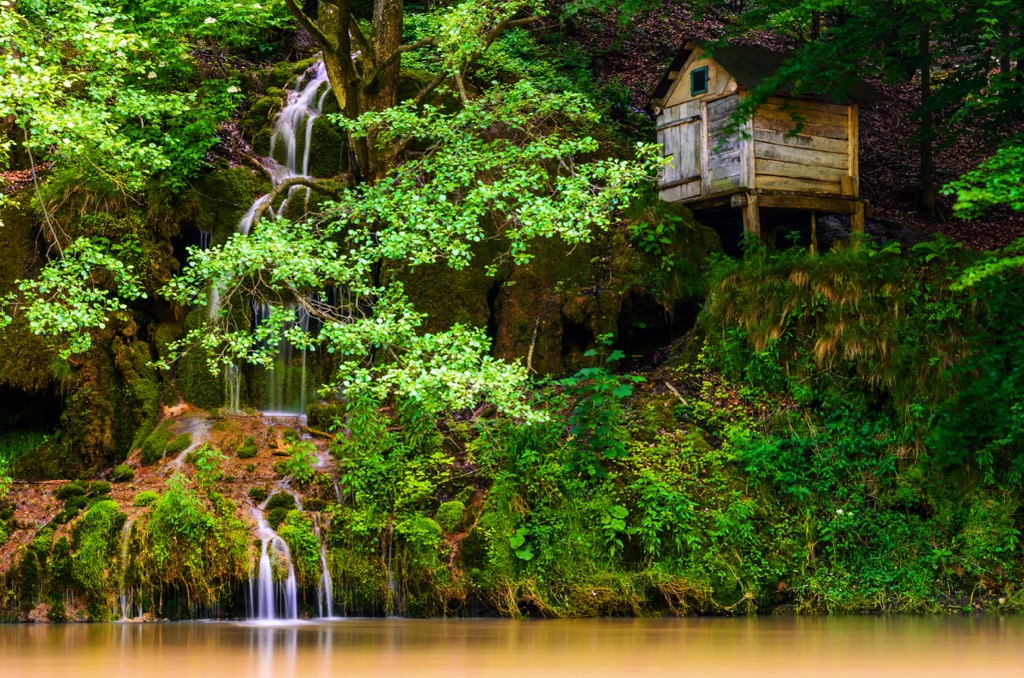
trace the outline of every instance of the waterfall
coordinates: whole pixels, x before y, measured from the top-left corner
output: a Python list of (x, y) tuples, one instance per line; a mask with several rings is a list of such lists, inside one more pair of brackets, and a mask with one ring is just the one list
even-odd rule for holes
[(318, 615), (322, 618), (334, 618), (333, 604), (334, 590), (333, 583), (328, 566), (326, 541), (321, 535), (318, 517), (314, 514), (314, 532), (321, 544), (320, 556), (321, 568), (321, 577), (317, 587)]
[(142, 616), (141, 608), (136, 615), (132, 615), (134, 604), (134, 590), (127, 585), (127, 578), (129, 562), (129, 548), (133, 519), (128, 518), (122, 529), (120, 548), (120, 559), (119, 592), (118, 598), (121, 611), (121, 621), (130, 620), (134, 616)]
[[(313, 125), (322, 112), (324, 102), (330, 91), (326, 69), (322, 61), (318, 61), (314, 67), (298, 78), (295, 89), (289, 90), (286, 104), (276, 117), (273, 124), (269, 157), (261, 158), (261, 163), (269, 174), (273, 188), (294, 177), (308, 177)], [(295, 359), (294, 348), (286, 340), (281, 340), (274, 366), (268, 375), (268, 398), (266, 411), (299, 414), (305, 414), (306, 384), (306, 350), (301, 349), (298, 385), (291, 384), (286, 373)], [(271, 194), (260, 196), (252, 204), (236, 226), (236, 233), (248, 236), (257, 212), (265, 206), (270, 216), (282, 215), (297, 191), (301, 191), (307, 201), (310, 193), (308, 187), (292, 186), (278, 207), (266, 204)], [(225, 406), (229, 411), (238, 412), (241, 408), (241, 371), (233, 365), (225, 373)], [(215, 283), (211, 288), (208, 301), (209, 317), (212, 322), (218, 318), (220, 310), (220, 290)], [(309, 322), (308, 314), (300, 308), (296, 324), (307, 330)], [(259, 319), (254, 312), (254, 323), (258, 325)]]
[[(269, 525), (263, 515), (261, 507), (257, 521), (257, 534), (261, 540), (261, 553), (256, 582), (250, 582), (251, 617), (261, 621), (270, 621), (278, 619), (291, 620), (298, 620), (298, 590), (294, 567), (287, 544)], [(276, 584), (274, 578), (271, 549), (278, 560), (283, 560), (287, 565), (287, 576), (284, 582)]]

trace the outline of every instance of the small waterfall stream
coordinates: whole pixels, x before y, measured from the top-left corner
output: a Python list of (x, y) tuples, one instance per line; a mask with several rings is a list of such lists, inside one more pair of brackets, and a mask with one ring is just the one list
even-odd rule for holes
[[(318, 61), (312, 68), (298, 78), (294, 89), (289, 90), (286, 104), (274, 119), (269, 156), (259, 159), (271, 178), (272, 187), (276, 188), (289, 179), (309, 176), (309, 165), (314, 121), (321, 115), (324, 103), (330, 91), (326, 69), (322, 61)], [(299, 365), (292, 365), (296, 360), (295, 350), (290, 343), (281, 339), (274, 367), (266, 373), (268, 398), (263, 411), (278, 413), (304, 414), (306, 394), (306, 350), (301, 348)], [(238, 412), (241, 408), (241, 370), (235, 366), (225, 370), (225, 406), (229, 411)], [(257, 212), (273, 194), (269, 193), (256, 199), (236, 226), (237, 233), (248, 236)], [(267, 205), (267, 212), (272, 216), (283, 215), (298, 192), (308, 201), (310, 189), (303, 186), (291, 186), (279, 206)], [(208, 304), (210, 320), (216, 319), (220, 312), (220, 290), (214, 285), (210, 290)], [(258, 304), (253, 303), (254, 326), (267, 316), (268, 309), (264, 308), (257, 312)], [(309, 315), (299, 309), (296, 324), (308, 331)], [(298, 378), (293, 378), (290, 372), (299, 371)]]
[(134, 590), (127, 585), (127, 577), (129, 562), (129, 548), (133, 522), (133, 518), (127, 518), (122, 529), (120, 548), (120, 560), (119, 591), (118, 598), (121, 611), (121, 620), (125, 621), (137, 616), (142, 617), (141, 607), (138, 611), (138, 615), (133, 615), (134, 599)]
[(314, 514), (314, 532), (321, 545), (320, 555), (321, 569), (321, 577), (317, 587), (318, 616), (322, 618), (334, 618), (334, 587), (327, 560), (327, 548), (326, 541), (321, 533), (319, 521)]
[[(257, 534), (261, 541), (261, 553), (256, 580), (250, 582), (250, 617), (259, 621), (298, 620), (298, 590), (294, 567), (287, 544), (268, 524), (260, 507), (257, 518)], [(272, 550), (276, 558), (287, 563), (287, 578), (279, 584), (274, 581), (274, 569), (272, 559)]]

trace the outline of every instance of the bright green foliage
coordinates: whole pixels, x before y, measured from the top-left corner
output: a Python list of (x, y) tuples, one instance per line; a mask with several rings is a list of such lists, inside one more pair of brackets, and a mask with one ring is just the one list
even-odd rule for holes
[(316, 473), (315, 469), (317, 461), (315, 444), (309, 442), (295, 442), (290, 445), (288, 458), (275, 465), (282, 475), (292, 477), (301, 486), (307, 485), (314, 477)]
[[(268, 299), (340, 285), (374, 304), (335, 310), (315, 306), (325, 324), (315, 337), (288, 325), (295, 313), (277, 306), (255, 331), (232, 325), (231, 315), (223, 312), (215, 327), (195, 329), (178, 347), (197, 343), (212, 353), (215, 364), (242, 361), (270, 364), (279, 335), (296, 346), (325, 350), (340, 359), (333, 385), (381, 398), (390, 392), (417, 399), (430, 411), (473, 406), (484, 396), (516, 415), (530, 416), (521, 399), (527, 372), (520, 366), (497, 362), (487, 354), (489, 343), (481, 331), (456, 326), (442, 333), (420, 334), (423, 316), (411, 307), (399, 284), (375, 285), (373, 271), (381, 260), (416, 265), (441, 262), (458, 269), (470, 263), (475, 244), (499, 234), (508, 244), (508, 256), (521, 265), (530, 260), (529, 243), (538, 238), (560, 237), (569, 243), (589, 241), (594, 230), (608, 227), (614, 209), (625, 206), (640, 184), (652, 177), (658, 164), (653, 147), (639, 147), (637, 160), (579, 161), (600, 148), (594, 138), (561, 130), (560, 124), (580, 128), (597, 123), (599, 117), (581, 96), (547, 94), (524, 82), (496, 88), (452, 114), (432, 107), (401, 106), (343, 123), (355, 138), (372, 135), (382, 145), (407, 141), (430, 145), (431, 151), (393, 168), (389, 180), (341, 191), (339, 199), (326, 207), (326, 218), (305, 223), (263, 222), (247, 237), (234, 237), (224, 248), (192, 252), (192, 266), (168, 286), (169, 295), (180, 302), (206, 304), (205, 286), (218, 280), (222, 302), (246, 296)], [(371, 353), (395, 358), (367, 364), (363, 358)]]
[(143, 534), (144, 545), (139, 558), (139, 569), (144, 575), (142, 584), (152, 582), (179, 587), (190, 599), (207, 604), (215, 600), (220, 590), (247, 575), (250, 537), (247, 527), (235, 515), (236, 505), (214, 491), (207, 494), (208, 504), (198, 495), (187, 478), (176, 473), (166, 484), (166, 491), (152, 506)]
[(945, 188), (946, 194), (956, 194), (957, 201), (954, 207), (958, 215), (967, 218), (976, 218), (992, 207), (1006, 207), (1019, 212), (1024, 210), (1024, 147), (1018, 141), (1005, 145), (976, 168)]
[[(609, 459), (627, 456), (622, 441), (621, 425), (623, 414), (621, 402), (633, 394), (633, 384), (644, 381), (642, 377), (631, 375), (620, 376), (611, 374), (605, 367), (588, 367), (580, 370), (573, 376), (558, 383), (567, 388), (567, 393), (574, 398), (575, 405), (569, 419), (571, 433), (580, 452), (579, 468), (588, 472), (599, 470), (595, 457)], [(605, 359), (605, 364), (612, 364), (625, 357), (621, 351), (614, 350)], [(611, 336), (598, 337), (598, 343), (608, 346), (611, 341)], [(584, 355), (597, 356), (597, 350), (590, 350)]]
[(211, 489), (223, 476), (222, 464), (227, 458), (221, 451), (207, 444), (203, 444), (188, 454), (187, 462), (196, 466), (196, 481), (198, 489)]
[[(58, 351), (62, 359), (87, 351), (92, 343), (91, 331), (95, 328), (103, 329), (112, 313), (123, 312), (127, 307), (123, 301), (146, 297), (131, 269), (105, 251), (108, 244), (96, 239), (80, 238), (64, 250), (61, 257), (43, 269), (37, 278), (20, 282), (21, 302), (26, 306), (24, 311), (33, 334), (63, 338)], [(113, 284), (101, 284), (96, 271), (105, 271)], [(10, 323), (12, 318), (0, 311), (0, 330)]]

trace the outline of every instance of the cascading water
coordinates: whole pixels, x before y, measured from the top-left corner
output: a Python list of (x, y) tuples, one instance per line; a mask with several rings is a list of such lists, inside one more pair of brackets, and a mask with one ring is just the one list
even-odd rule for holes
[(321, 536), (319, 523), (318, 519), (314, 516), (314, 532), (316, 536), (321, 543), (320, 558), (321, 564), (321, 578), (318, 584), (317, 589), (318, 613), (321, 618), (334, 618), (333, 600), (334, 592), (333, 582), (330, 573), (327, 560), (326, 542)]
[(133, 522), (129, 517), (122, 528), (120, 551), (119, 600), (122, 621), (128, 620), (135, 616), (142, 617), (141, 605), (137, 615), (133, 615), (134, 599), (134, 589), (127, 585), (127, 578), (129, 562), (129, 547)]
[[(257, 515), (257, 535), (261, 541), (261, 553), (256, 581), (250, 581), (250, 617), (260, 621), (287, 620), (298, 620), (298, 590), (294, 568), (287, 544), (270, 526), (263, 516), (262, 506)], [(274, 581), (272, 550), (276, 558), (287, 563), (287, 578), (279, 584)]]
[[(289, 90), (287, 103), (274, 119), (269, 157), (260, 158), (271, 179), (272, 186), (276, 188), (290, 179), (309, 176), (309, 164), (314, 120), (321, 115), (325, 99), (330, 91), (326, 69), (323, 62), (318, 61), (315, 66), (298, 78), (295, 89)], [(281, 340), (274, 368), (268, 372), (268, 400), (264, 410), (275, 413), (304, 414), (306, 391), (306, 349), (296, 352), (289, 342)], [(266, 205), (273, 192), (256, 199), (239, 222), (235, 231), (248, 236), (258, 211), (265, 206), (271, 216), (284, 214), (296, 193), (300, 192), (308, 201), (309, 187), (292, 185), (280, 205)], [(225, 406), (231, 411), (239, 411), (241, 406), (241, 371), (233, 368), (225, 371)], [(216, 319), (220, 311), (220, 294), (215, 284), (211, 288), (208, 303), (210, 320)], [(308, 330), (309, 317), (303, 310), (298, 310), (296, 325)], [(254, 323), (258, 324), (261, 319), (254, 305)], [(298, 372), (297, 379), (291, 375), (292, 370)]]

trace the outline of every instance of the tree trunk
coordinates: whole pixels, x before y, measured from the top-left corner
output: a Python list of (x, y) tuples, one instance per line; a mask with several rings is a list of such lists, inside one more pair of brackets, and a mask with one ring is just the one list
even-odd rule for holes
[(921, 114), (919, 126), (919, 142), (920, 164), (919, 170), (920, 186), (919, 206), (922, 212), (933, 217), (936, 212), (936, 192), (934, 183), (934, 159), (933, 155), (934, 127), (933, 113), (928, 109), (931, 98), (931, 75), (930, 30), (926, 25), (921, 32), (919, 42), (921, 64), (920, 68)]

